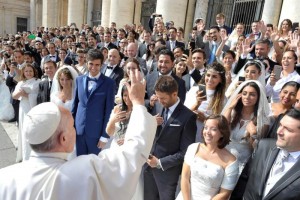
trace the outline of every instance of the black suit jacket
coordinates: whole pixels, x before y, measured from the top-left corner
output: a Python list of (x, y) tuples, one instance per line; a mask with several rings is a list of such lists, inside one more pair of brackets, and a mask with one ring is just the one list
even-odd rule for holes
[(13, 93), (17, 84), (17, 83), (14, 79), (14, 77), (11, 77), (9, 74), (6, 79), (6, 85), (9, 87), (10, 93)]
[[(263, 199), (263, 194), (268, 177), (274, 162), (275, 162), (279, 150), (276, 146), (276, 139), (262, 139), (259, 143), (253, 159), (248, 162), (240, 177), (236, 187), (232, 194), (231, 199), (242, 199), (242, 193), (243, 195), (243, 199), (248, 200), (288, 200), (293, 200), (300, 199), (300, 159), (294, 165), (274, 186), (267, 195)], [(240, 186), (246, 185), (245, 188)]]
[[(176, 40), (174, 48), (177, 47), (183, 47), (181, 48), (185, 49), (185, 44)], [(170, 50), (171, 52), (171, 47), (169, 39), (166, 43), (166, 48)]]
[[(118, 47), (114, 44), (110, 42), (107, 46), (108, 50), (114, 49), (118, 49)], [(103, 43), (99, 43), (97, 46), (98, 49), (102, 49), (100, 48), (104, 47), (105, 43), (104, 45), (104, 41)]]
[[(190, 110), (186, 107), (180, 102), (179, 103), (173, 112), (164, 126), (158, 126), (151, 153), (153, 155), (160, 159), (163, 168), (165, 172), (171, 169), (173, 172), (176, 171), (179, 173), (177, 174), (173, 174), (179, 176), (184, 158), (185, 153), (189, 145), (195, 142), (195, 138), (197, 129), (196, 124), (196, 115)], [(152, 115), (156, 115), (158, 113), (162, 113), (163, 107), (159, 102), (156, 102), (153, 108), (148, 108), (148, 112), (149, 110)], [(177, 168), (178, 170), (173, 171), (174, 168)]]
[(49, 86), (49, 79), (47, 78), (45, 79), (39, 83), (39, 90), (37, 98), (37, 105), (41, 103), (48, 102), (50, 102), (50, 91), (51, 93), (50, 89), (51, 89)]
[[(155, 93), (154, 88), (156, 82), (159, 76), (159, 72), (157, 71), (153, 71), (152, 73), (147, 75), (146, 78), (146, 99), (150, 99), (151, 96)], [(172, 72), (171, 76), (175, 79), (178, 85), (178, 97), (180, 98), (181, 102), (183, 102), (185, 101), (186, 91), (185, 86), (185, 82), (181, 79), (178, 77)]]
[(183, 76), (182, 79), (185, 81), (185, 85), (186, 91), (189, 91), (190, 89), (193, 85), (190, 85), (190, 80), (192, 77), (195, 82), (195, 84), (198, 84), (202, 77), (202, 74), (201, 76), (200, 71), (195, 69), (192, 73), (193, 74), (189, 74), (189, 73)]
[[(113, 69), (113, 70), (109, 77), (110, 78), (114, 80), (116, 84), (115, 96), (117, 94), (119, 86), (120, 81), (124, 78), (124, 70), (121, 68), (119, 64)], [(105, 75), (105, 72), (107, 68), (107, 67), (106, 63), (101, 69), (101, 73)]]

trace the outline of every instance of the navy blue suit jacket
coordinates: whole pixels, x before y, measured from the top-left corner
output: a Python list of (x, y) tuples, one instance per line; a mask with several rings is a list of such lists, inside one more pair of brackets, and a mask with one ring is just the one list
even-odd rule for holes
[(77, 135), (81, 135), (86, 134), (87, 137), (92, 138), (96, 138), (100, 139), (102, 137), (109, 138), (109, 137), (105, 130), (107, 124), (109, 120), (110, 114), (114, 106), (114, 100), (115, 82), (111, 79), (101, 74), (98, 80), (96, 85), (89, 94), (87, 88), (88, 84), (87, 75), (79, 76), (76, 80), (75, 96), (73, 105), (72, 110), (72, 114), (74, 118), (76, 131)]

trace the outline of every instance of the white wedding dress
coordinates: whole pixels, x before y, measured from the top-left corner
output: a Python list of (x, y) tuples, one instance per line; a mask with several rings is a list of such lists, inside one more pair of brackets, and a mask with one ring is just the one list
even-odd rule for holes
[(73, 102), (73, 99), (69, 100), (68, 100), (65, 102), (64, 102), (58, 97), (59, 93), (60, 92), (55, 92), (51, 94), (50, 97), (50, 101), (54, 103), (59, 106), (61, 106), (65, 108), (70, 111), (71, 111)]
[[(221, 188), (229, 190), (233, 190), (236, 184), (238, 177), (238, 162), (236, 161), (232, 163), (224, 169), (220, 166), (211, 162), (207, 161), (196, 155), (199, 146), (201, 151), (200, 143), (194, 143), (189, 146), (186, 153), (185, 157), (184, 162), (190, 166), (191, 176), (190, 174), (191, 194), (191, 200), (209, 200), (213, 198), (219, 192)], [(181, 191), (175, 200), (184, 200)]]
[[(240, 175), (245, 165), (249, 159), (252, 153), (252, 151), (250, 143), (244, 139), (243, 139), (246, 135), (246, 128), (248, 124), (251, 120), (244, 120), (244, 122), (243, 126), (239, 127), (240, 126), (239, 122), (236, 126), (231, 132), (230, 142), (226, 147), (226, 149), (230, 151), (237, 159), (239, 164), (239, 173)], [(251, 119), (253, 116), (252, 114)]]
[(35, 78), (31, 78), (31, 79), (24, 81), (22, 81), (18, 82), (17, 87), (16, 85), (15, 91), (17, 91), (21, 89), (25, 91), (28, 95), (28, 97), (21, 97), (19, 98), (20, 102), (19, 111), (19, 126), (18, 145), (18, 149), (16, 162), (25, 161), (23, 160), (28, 160), (30, 156), (31, 148), (27, 141), (25, 140), (25, 136), (22, 132), (23, 125), (23, 121), (25, 116), (30, 110), (32, 108), (37, 104), (37, 98), (39, 87), (40, 80)]
[(11, 94), (8, 87), (6, 85), (4, 79), (3, 81), (1, 75), (0, 77), (0, 120), (7, 120), (5, 121), (12, 119), (14, 116), (14, 112), (11, 102), (10, 104), (11, 98)]

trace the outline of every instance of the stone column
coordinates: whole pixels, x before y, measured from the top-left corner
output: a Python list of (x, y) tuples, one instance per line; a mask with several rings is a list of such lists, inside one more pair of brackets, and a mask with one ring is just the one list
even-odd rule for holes
[(187, 1), (177, 0), (158, 0), (157, 2), (156, 9), (156, 13), (158, 14), (162, 14), (163, 19), (164, 23), (168, 22), (169, 21), (174, 21), (175, 27), (182, 26), (180, 27), (184, 27), (186, 15), (187, 7)]
[(56, 5), (59, 5), (59, 0), (44, 0), (43, 3), (43, 26), (48, 27), (55, 27), (59, 25), (58, 21), (59, 21), (58, 15), (59, 16), (60, 14), (60, 10), (58, 6)]
[(111, 0), (102, 0), (102, 8), (101, 21), (101, 25), (105, 27), (109, 27), (110, 23), (110, 12), (111, 4)]
[(280, 15), (281, 9), (281, 8), (283, 0), (265, 0), (262, 16), (262, 19), (265, 23), (266, 24), (270, 23), (277, 26)]
[(280, 18), (278, 23), (278, 27), (279, 26), (281, 22), (285, 19), (289, 19), (293, 22), (300, 22), (300, 11), (299, 13), (300, 8), (300, 4), (299, 0), (283, 0), (283, 2), (281, 12)]
[[(116, 22), (117, 27), (122, 27), (126, 24), (132, 24), (134, 21), (134, 0), (111, 0), (110, 11), (110, 22)], [(103, 11), (103, 8), (102, 9)]]
[(94, 4), (94, 0), (88, 0), (87, 5), (88, 3), (87, 8), (87, 12), (86, 14), (87, 18), (86, 23), (91, 26), (92, 26), (92, 13)]
[(34, 30), (37, 26), (36, 21), (36, 2), (37, 4), (36, 0), (30, 0), (30, 30)]
[(85, 1), (79, 0), (69, 0), (68, 3), (68, 19), (67, 24), (70, 25), (72, 23), (76, 23), (76, 24), (79, 28), (81, 25), (81, 24), (85, 23), (84, 16), (85, 12)]
[(142, 0), (134, 0), (134, 11), (135, 9), (134, 22), (137, 26), (138, 25), (141, 23), (141, 14), (142, 4)]
[(187, 12), (185, 26), (183, 27), (185, 31), (184, 33), (184, 37), (186, 41), (189, 39), (189, 33), (191, 33), (193, 25), (194, 25), (194, 20), (193, 16), (194, 16), (196, 0), (189, 0), (188, 10)]
[(36, 26), (42, 26), (43, 22), (42, 23), (43, 17), (43, 11), (42, 13), (43, 9), (43, 4), (42, 0), (37, 0), (36, 5)]
[(193, 22), (194, 22), (196, 18), (203, 18), (205, 22), (206, 20), (206, 18), (208, 10), (208, 6), (209, 0), (197, 0), (196, 5), (194, 18)]

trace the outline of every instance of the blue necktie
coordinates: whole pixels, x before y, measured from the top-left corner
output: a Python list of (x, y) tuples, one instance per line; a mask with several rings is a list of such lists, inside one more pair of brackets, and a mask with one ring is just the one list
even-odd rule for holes
[(217, 49), (217, 45), (216, 44), (212, 44), (212, 49), (209, 60), (208, 64), (212, 64), (215, 59), (215, 54)]
[(163, 116), (163, 120), (164, 120), (162, 125), (165, 126), (166, 122), (167, 124), (168, 119), (168, 115), (169, 109), (168, 108), (164, 108)]

